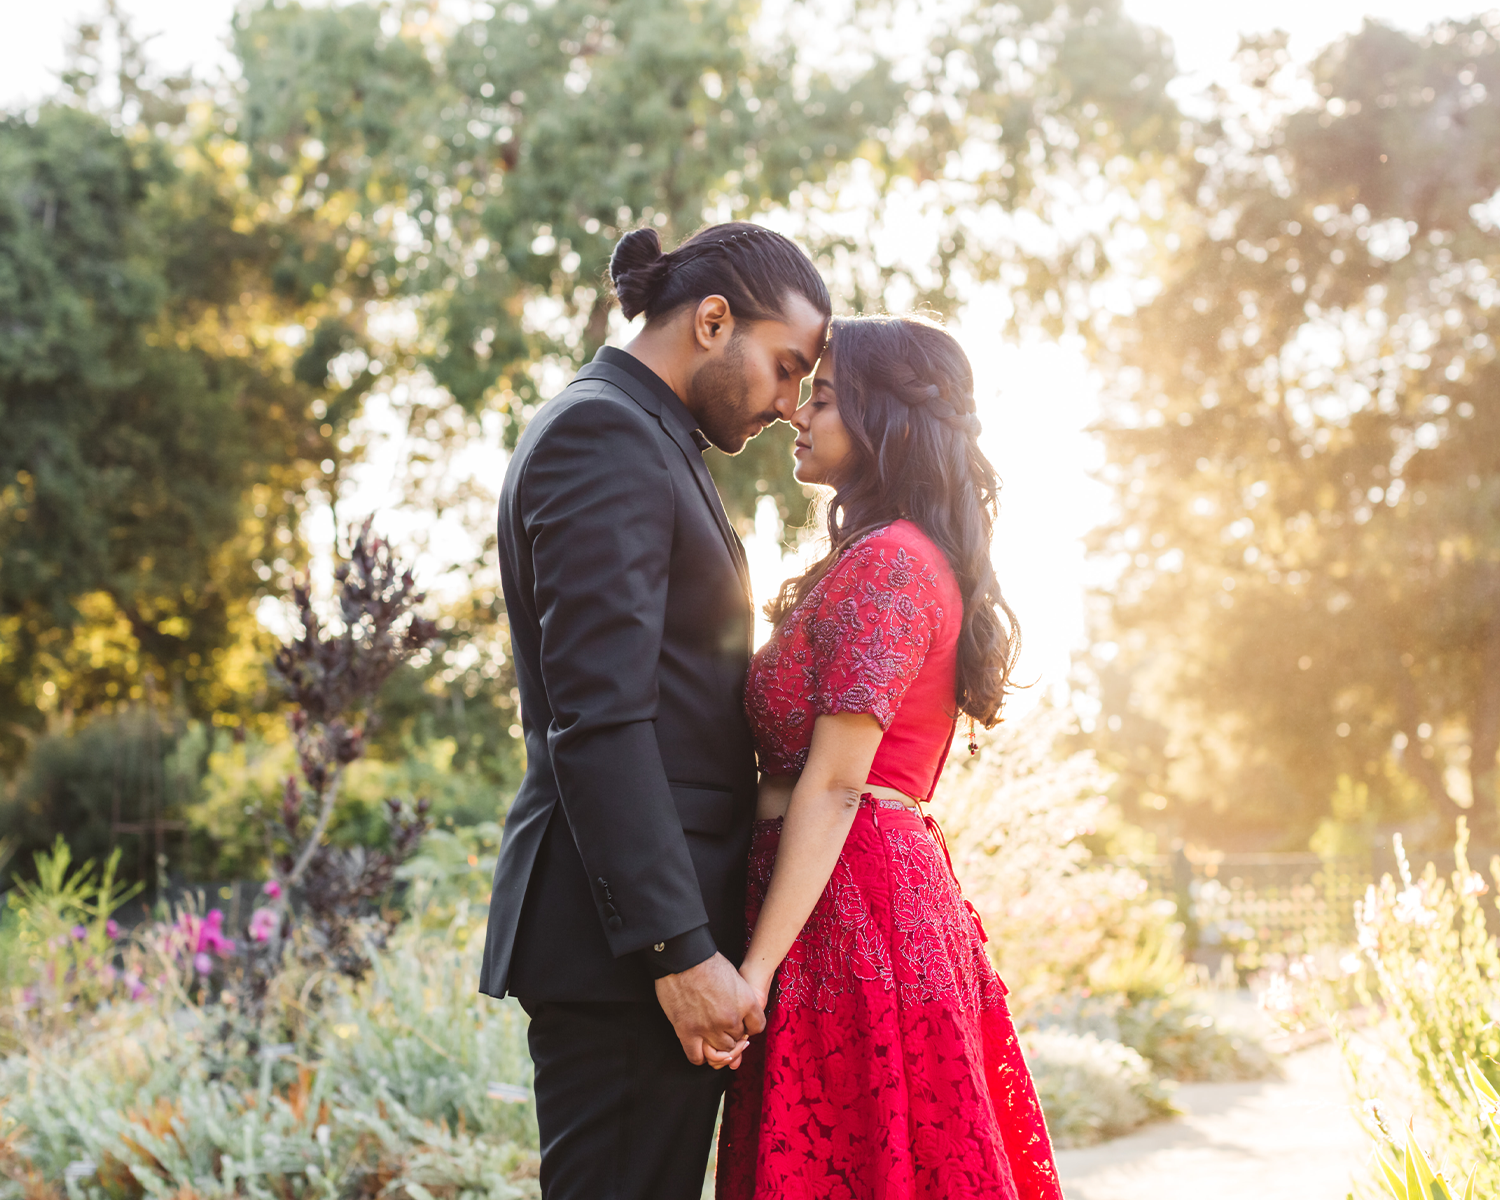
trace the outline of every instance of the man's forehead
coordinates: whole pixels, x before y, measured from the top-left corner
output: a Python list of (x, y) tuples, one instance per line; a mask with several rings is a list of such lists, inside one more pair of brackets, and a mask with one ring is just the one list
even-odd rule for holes
[(783, 320), (766, 323), (766, 330), (771, 349), (776, 353), (787, 357), (797, 364), (804, 374), (811, 373), (826, 347), (826, 323), (821, 323), (812, 328)]

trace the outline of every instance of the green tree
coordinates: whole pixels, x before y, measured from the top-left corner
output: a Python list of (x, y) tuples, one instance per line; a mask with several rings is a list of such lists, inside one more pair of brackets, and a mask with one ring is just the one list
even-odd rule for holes
[[(234, 665), (225, 659), (252, 621), (243, 599), (260, 587), (251, 561), (269, 557), (286, 487), (300, 489), (316, 449), (285, 429), (285, 411), (307, 403), (254, 359), (251, 345), (227, 353), (216, 317), (255, 245), (232, 229), (233, 210), (214, 189), (176, 165), (171, 148), (153, 137), (122, 138), (103, 117), (53, 104), (32, 119), (10, 118), (0, 125), (0, 414), (7, 430), (0, 456), (0, 745), (11, 758), (22, 730), (36, 731), (44, 714), (81, 711), (142, 695), (144, 676), (152, 671), (196, 708), (228, 705)], [(257, 529), (246, 529), (247, 496), (254, 488), (266, 495)]]
[(1098, 635), (1106, 647), (1103, 736), (1137, 801), (1182, 803), (1168, 818), (1201, 837), (1237, 832), (1296, 843), (1313, 831), (1338, 787), (1367, 786), (1376, 815), (1399, 817), (1422, 799), (1448, 824), (1467, 806), (1478, 839), (1493, 846), (1500, 834), (1496, 763), (1500, 732), (1500, 376), (1493, 326), (1500, 280), (1500, 19), (1490, 16), (1409, 35), (1374, 23), (1325, 51), (1311, 67), (1312, 102), (1291, 104), (1283, 39), (1244, 46), (1248, 101), (1221, 94), (1219, 120), (1202, 128), (1196, 155), (1202, 169), (1183, 192), (1172, 227), (1180, 243), (1162, 268), (1160, 292), (1121, 335), (1126, 381), (1101, 427), (1120, 516), (1095, 541), (1122, 569)]
[[(755, 6), (740, 0), (525, 0), (450, 31), (415, 10), (359, 5), (334, 9), (268, 5), (249, 13), (236, 30), (246, 83), (238, 128), (252, 155), (252, 178), (310, 225), (288, 244), (288, 275), (311, 272), (332, 288), (416, 305), (419, 330), (393, 356), (422, 371), (464, 408), (502, 407), (512, 440), (537, 402), (605, 340), (609, 303), (603, 275), (613, 243), (626, 228), (648, 221), (676, 239), (716, 216), (835, 204), (845, 168), (857, 160), (873, 169), (882, 198), (914, 182), (935, 185), (930, 214), (938, 227), (934, 254), (842, 278), (839, 257), (873, 261), (868, 238), (835, 237), (812, 220), (798, 229), (857, 306), (876, 305), (899, 276), (919, 301), (951, 310), (967, 283), (1006, 277), (1034, 319), (1077, 317), (1087, 298), (1076, 290), (1106, 275), (1105, 227), (1049, 248), (1028, 245), (1006, 216), (1021, 210), (1048, 216), (1089, 180), (1123, 188), (1149, 163), (1168, 163), (1179, 139), (1167, 48), (1125, 16), (1118, 2), (1008, 6), (969, 0), (933, 12), (929, 44), (904, 48), (900, 68), (878, 52), (878, 29), (896, 16), (888, 4), (857, 5), (848, 62), (835, 75), (795, 48), (790, 28), (751, 39)], [(785, 429), (732, 463), (715, 456), (712, 466), (737, 519), (747, 520), (759, 495), (796, 498)], [(366, 337), (357, 300), (331, 336)]]
[[(869, 259), (870, 233), (836, 237), (811, 222), (804, 232), (852, 303), (877, 305), (892, 285), (951, 309), (969, 280), (1005, 278), (1033, 318), (1082, 320), (1091, 285), (1108, 273), (1107, 224), (1045, 247), (1025, 242), (1013, 215), (1043, 216), (1101, 178), (1117, 192), (1168, 157), (1178, 138), (1166, 49), (1124, 16), (1119, 2), (1009, 6), (963, 0), (933, 10), (929, 44), (900, 47), (901, 64), (878, 51), (891, 6), (856, 4), (847, 27), (853, 50), (821, 69), (790, 27), (752, 29), (757, 7), (745, 0), (519, 0), (455, 24), (425, 4), (257, 5), (239, 14), (233, 32), (242, 81), (221, 94), (152, 76), (142, 50), (117, 16), (84, 30), (67, 100), (0, 126), (0, 405), (11, 432), (0, 458), (0, 761), (9, 766), (46, 723), (146, 695), (148, 674), (192, 715), (242, 717), (257, 706), (265, 646), (252, 607), (304, 562), (298, 525), (313, 492), (334, 501), (360, 447), (346, 435), (371, 393), (383, 393), (436, 460), (476, 434), (481, 415), (500, 412), (506, 440), (606, 335), (605, 264), (620, 231), (646, 221), (679, 238), (710, 217), (804, 213), (836, 203), (851, 163), (870, 168), (882, 199), (918, 187), (942, 228), (933, 254), (845, 278), (840, 263)], [(445, 647), (419, 675), (392, 680), (386, 752), (398, 755), (411, 738), (454, 737), (463, 767), (481, 763), (498, 783), (515, 769), (510, 678), (485, 637), (501, 614), (479, 581), (474, 596), (453, 606)], [(764, 438), (745, 456), (712, 464), (738, 520), (769, 493), (787, 514), (798, 496), (785, 446)]]

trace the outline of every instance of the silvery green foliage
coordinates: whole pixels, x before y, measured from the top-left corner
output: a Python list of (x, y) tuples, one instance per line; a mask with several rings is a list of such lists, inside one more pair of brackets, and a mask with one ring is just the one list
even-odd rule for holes
[(377, 957), (369, 983), (356, 993), (343, 992), (320, 1027), (320, 1050), (348, 1084), (377, 1079), (388, 1094), (417, 1119), (447, 1123), (450, 1127), (532, 1148), (536, 1145), (534, 1104), (498, 1101), (489, 1096), (495, 1083), (530, 1084), (531, 1066), (526, 1048), (526, 1018), (514, 1001), (500, 1003), (476, 996), (474, 958), (437, 938), (407, 936), (390, 955)]
[(1099, 1038), (1094, 1033), (1074, 1034), (1056, 1028), (1023, 1033), (1022, 1042), (1054, 1143), (1061, 1148), (1086, 1145), (1127, 1133), (1143, 1124), (1178, 1112), (1170, 1099), (1170, 1086), (1153, 1077), (1149, 1064), (1139, 1053), (1117, 1042)]
[(227, 1056), (219, 1039), (222, 1013), (190, 1006), (161, 1010), (122, 1006), (103, 1010), (65, 1036), (0, 1060), (0, 1200), (27, 1196), (26, 1174), (81, 1200), (143, 1196), (251, 1197), (259, 1200), (384, 1194), (422, 1200), (518, 1200), (535, 1195), (533, 1106), (504, 1098), (529, 1095), (523, 1015), (513, 1005), (479, 1001), (472, 991), (473, 966), (451, 938), (409, 936), (376, 958), (370, 981), (345, 985), (292, 1043), (264, 1047), (252, 1058)]
[(1153, 1071), (1165, 1078), (1185, 1082), (1215, 1082), (1263, 1078), (1278, 1073), (1276, 1062), (1259, 1037), (1249, 1030), (1223, 1020), (1180, 997), (1157, 997), (1131, 1001), (1120, 995), (1068, 995), (1047, 1006), (1028, 1009), (1028, 1015), (1040, 1028), (1084, 1035), (1089, 1034), (1127, 1046), (1143, 1056)]

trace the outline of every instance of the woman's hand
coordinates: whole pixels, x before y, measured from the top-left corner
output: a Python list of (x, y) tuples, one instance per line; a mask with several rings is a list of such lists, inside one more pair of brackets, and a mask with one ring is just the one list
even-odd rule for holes
[(756, 996), (762, 1012), (766, 1012), (768, 1003), (772, 980), (772, 974), (765, 973), (757, 970), (748, 963), (740, 968), (740, 974)]
[(744, 1050), (748, 1047), (749, 1039), (745, 1037), (731, 1051), (719, 1051), (705, 1044), (703, 1048), (704, 1059), (705, 1063), (714, 1069), (719, 1070), (727, 1067), (733, 1071), (739, 1068)]

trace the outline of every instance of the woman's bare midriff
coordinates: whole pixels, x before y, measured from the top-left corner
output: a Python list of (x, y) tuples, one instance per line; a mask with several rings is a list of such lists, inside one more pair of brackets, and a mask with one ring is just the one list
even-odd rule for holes
[[(762, 820), (780, 818), (786, 815), (798, 776), (790, 775), (761, 775), (755, 819)], [(874, 797), (898, 801), (910, 807), (917, 808), (917, 801), (898, 790), (883, 786), (866, 784), (864, 791)]]

